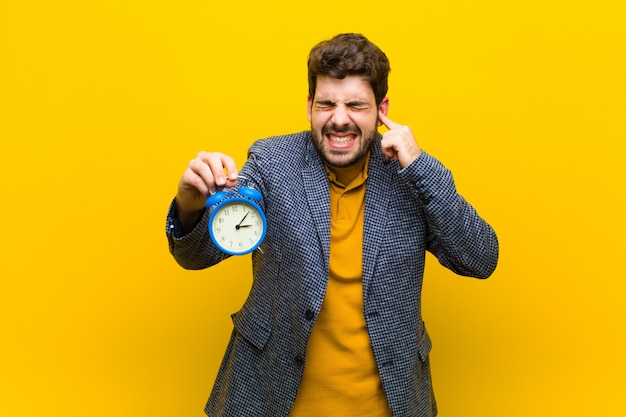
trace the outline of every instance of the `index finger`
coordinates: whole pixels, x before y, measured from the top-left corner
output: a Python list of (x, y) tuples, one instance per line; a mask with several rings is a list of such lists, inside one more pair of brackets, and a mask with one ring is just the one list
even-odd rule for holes
[(379, 120), (390, 130), (401, 127), (403, 126), (390, 120), (383, 112), (379, 110)]

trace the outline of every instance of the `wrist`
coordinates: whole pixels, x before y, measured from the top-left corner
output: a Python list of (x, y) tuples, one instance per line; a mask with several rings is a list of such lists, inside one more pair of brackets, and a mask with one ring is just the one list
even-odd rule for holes
[(181, 227), (184, 233), (188, 233), (194, 228), (201, 218), (204, 212), (204, 206), (197, 208), (193, 208), (187, 207), (181, 204), (177, 197), (175, 200), (176, 206), (176, 216)]

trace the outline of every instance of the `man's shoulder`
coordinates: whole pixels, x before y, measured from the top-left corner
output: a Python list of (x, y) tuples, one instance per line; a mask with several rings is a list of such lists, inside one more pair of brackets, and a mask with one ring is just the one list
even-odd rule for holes
[(310, 130), (307, 130), (299, 132), (286, 134), (267, 137), (259, 140), (259, 141), (267, 143), (270, 146), (284, 146), (293, 147), (299, 144), (308, 144), (311, 140), (312, 136)]
[(307, 130), (295, 133), (273, 136), (261, 139), (254, 142), (250, 148), (249, 153), (263, 153), (268, 152), (275, 156), (286, 155), (287, 156), (305, 155), (310, 149), (312, 137), (311, 136), (311, 132)]

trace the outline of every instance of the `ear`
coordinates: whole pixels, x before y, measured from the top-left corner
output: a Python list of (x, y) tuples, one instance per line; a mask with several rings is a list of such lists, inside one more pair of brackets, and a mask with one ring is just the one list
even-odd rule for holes
[[(389, 108), (389, 98), (387, 97), (385, 97), (380, 104), (378, 108), (380, 112), (386, 116), (387, 116)], [(379, 119), (378, 124), (378, 126), (384, 125), (383, 124)]]
[(311, 117), (313, 100), (309, 95), (307, 98), (307, 105), (308, 121), (311, 122)]

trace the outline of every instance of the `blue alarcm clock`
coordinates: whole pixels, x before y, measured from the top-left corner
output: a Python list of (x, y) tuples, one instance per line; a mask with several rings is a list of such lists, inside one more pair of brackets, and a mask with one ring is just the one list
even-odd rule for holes
[(205, 205), (211, 211), (208, 224), (208, 232), (214, 244), (223, 252), (230, 255), (244, 255), (254, 251), (259, 247), (265, 238), (267, 227), (267, 220), (264, 212), (259, 204), (262, 200), (262, 195), (258, 190), (248, 187), (242, 187), (235, 191), (218, 191), (208, 198)]

